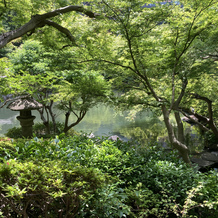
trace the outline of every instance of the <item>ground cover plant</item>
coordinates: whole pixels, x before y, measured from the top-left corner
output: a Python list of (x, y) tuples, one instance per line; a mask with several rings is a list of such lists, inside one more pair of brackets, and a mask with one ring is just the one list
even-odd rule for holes
[(0, 149), (1, 164), (0, 169), (0, 182), (1, 186), (0, 193), (0, 212), (3, 218), (9, 216), (38, 217), (160, 217), (217, 217), (218, 189), (217, 181), (218, 177), (217, 173), (213, 171), (204, 174), (188, 166), (177, 156), (175, 152), (167, 153), (156, 144), (146, 150), (139, 145), (117, 141), (112, 141), (105, 138), (95, 138), (91, 139), (83, 135), (68, 136), (60, 135), (53, 139), (41, 139), (36, 137), (30, 140), (21, 139), (13, 140), (6, 138), (1, 138)]

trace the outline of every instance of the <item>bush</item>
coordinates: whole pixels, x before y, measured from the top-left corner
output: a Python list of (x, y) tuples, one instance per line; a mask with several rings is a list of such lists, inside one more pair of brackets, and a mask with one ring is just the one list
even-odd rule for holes
[(11, 160), (0, 165), (0, 182), (1, 186), (0, 191), (1, 196), (0, 201), (0, 209), (5, 217), (15, 217), (19, 215), (22, 216), (27, 217), (73, 217), (77, 214), (81, 207), (87, 199), (95, 193), (97, 189), (101, 187), (104, 181), (104, 176), (97, 170), (82, 167), (78, 165), (64, 163), (60, 161), (54, 161), (46, 160), (42, 161), (34, 160), (23, 163), (13, 160)]
[(22, 135), (22, 131), (21, 127), (14, 127), (10, 129), (9, 129), (5, 135), (6, 136), (10, 138), (15, 138), (15, 139), (24, 137)]
[(7, 138), (0, 138), (0, 160), (2, 160), (2, 161), (6, 158), (10, 158), (10, 157), (15, 155), (16, 151), (14, 144), (12, 144), (11, 139)]
[[(50, 138), (54, 137), (62, 132), (63, 132), (64, 126), (62, 123), (58, 122), (56, 124), (56, 132), (53, 131), (53, 123), (51, 122), (50, 121), (49, 125), (51, 132), (50, 134), (47, 134), (47, 131), (45, 125), (42, 123), (37, 123), (33, 125), (33, 135), (34, 135), (39, 138), (41, 137), (46, 138)], [(5, 135), (6, 136), (10, 138), (18, 139), (19, 138), (23, 138), (22, 133), (22, 128), (20, 127), (14, 127), (10, 129), (9, 129)], [(75, 134), (79, 134), (72, 129), (71, 129), (68, 134), (69, 135), (73, 136)]]
[(59, 122), (56, 123), (56, 129), (54, 132), (54, 127), (52, 122), (50, 122), (49, 125), (50, 130), (50, 134), (47, 133), (47, 131), (46, 126), (42, 123), (35, 123), (33, 127), (33, 134), (38, 137), (49, 138), (56, 136), (54, 135), (59, 135), (62, 131), (63, 133), (64, 126), (65, 125)]
[(214, 133), (207, 131), (209, 132), (204, 133), (204, 136), (203, 134), (205, 148), (206, 148), (217, 151), (218, 149), (217, 137), (214, 135)]
[[(181, 161), (176, 152), (166, 153), (163, 148), (156, 145), (145, 150), (143, 146), (126, 143), (119, 141), (112, 141), (105, 138), (95, 138), (91, 139), (83, 135), (66, 136), (63, 134), (53, 139), (40, 139), (36, 137), (29, 140), (21, 139), (13, 141), (13, 146), (16, 151), (4, 156), (5, 161), (15, 163), (10, 159), (17, 159), (16, 163), (25, 165), (25, 169), (34, 164), (35, 169), (39, 166), (41, 172), (46, 172), (40, 177), (36, 176), (37, 181), (47, 181), (46, 184), (42, 182), (49, 194), (59, 190), (51, 183), (55, 179), (61, 179), (63, 187), (62, 191), (68, 193), (65, 189), (71, 184), (70, 180), (65, 179), (63, 171), (66, 167), (67, 173), (73, 173), (75, 168), (83, 172), (84, 190), (93, 183), (86, 176), (91, 169), (97, 173), (95, 177), (97, 187), (92, 191), (86, 191), (87, 195), (82, 193), (81, 197), (75, 193), (75, 201), (79, 203), (78, 209), (75, 213), (75, 217), (151, 217), (186, 217), (190, 216), (205, 217), (216, 217), (217, 202), (218, 196), (218, 176), (216, 172), (212, 172), (205, 174), (198, 172), (195, 168), (191, 168)], [(14, 181), (11, 186), (15, 187), (19, 180), (20, 173), (11, 176)], [(56, 196), (44, 195), (51, 197), (50, 202), (57, 202), (57, 206), (60, 202)], [(21, 190), (29, 186), (29, 183), (24, 183)], [(79, 172), (75, 171), (75, 178), (79, 177)], [(3, 174), (3, 179), (7, 175), (7, 171)], [(39, 213), (44, 213), (41, 208)], [(9, 167), (5, 163), (4, 168)], [(32, 174), (37, 174), (31, 170)], [(44, 174), (47, 175), (44, 179)], [(54, 204), (52, 203), (49, 208)]]

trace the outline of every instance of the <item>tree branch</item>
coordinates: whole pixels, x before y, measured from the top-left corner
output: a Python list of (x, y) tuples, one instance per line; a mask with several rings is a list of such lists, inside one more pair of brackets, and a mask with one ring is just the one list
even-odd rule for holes
[[(207, 127), (197, 120), (198, 118), (197, 119), (197, 114), (196, 113), (192, 113), (190, 110), (190, 114), (194, 115), (196, 118), (195, 120), (192, 116), (189, 115), (181, 109), (179, 111), (186, 117), (188, 118), (199, 126), (202, 130), (206, 131), (206, 132), (210, 130), (210, 129), (207, 128)], [(205, 117), (204, 121), (207, 123), (207, 118)]]
[(45, 20), (45, 24), (46, 24), (55, 28), (66, 35), (67, 38), (75, 45), (76, 45), (75, 39), (71, 33), (67, 28), (65, 28), (57, 23), (50, 20)]
[(191, 45), (195, 38), (201, 34), (206, 28), (212, 24), (213, 23), (209, 23), (203, 28), (202, 28), (196, 32), (196, 33), (192, 35), (191, 33), (191, 29), (192, 31), (194, 27), (194, 23), (198, 20), (197, 19), (203, 12), (204, 11), (208, 8), (214, 4), (216, 3), (212, 1), (209, 3), (198, 12), (196, 12), (195, 16), (193, 18), (191, 25), (189, 29), (187, 38), (186, 42), (182, 51), (178, 57), (178, 59), (180, 59), (182, 55), (186, 52)]
[(212, 103), (212, 101), (206, 97), (202, 96), (198, 95), (200, 94), (194, 93), (189, 94), (194, 97), (193, 98), (205, 101), (208, 105), (209, 120), (209, 121), (213, 119)]
[[(170, 109), (169, 111), (173, 110), (171, 109), (177, 110), (179, 107), (181, 101), (185, 93), (185, 90), (187, 86), (188, 82), (188, 81), (186, 77), (183, 81), (182, 85), (182, 89), (179, 96), (175, 102), (175, 98), (174, 100), (175, 96), (173, 97), (172, 100), (171, 104)], [(175, 95), (175, 93), (173, 94)]]
[(37, 15), (32, 16), (31, 20), (19, 28), (6, 33), (3, 33), (0, 37), (0, 48), (3, 48), (7, 43), (28, 33), (29, 32), (33, 32), (36, 28), (43, 27), (45, 23), (54, 27), (65, 34), (68, 38), (72, 40), (72, 36), (66, 28), (62, 27), (61, 29), (61, 26), (50, 22), (46, 20), (60, 15), (66, 13), (74, 11), (79, 12), (86, 15), (91, 18), (96, 18), (100, 15), (94, 13), (94, 12), (87, 10), (84, 7), (80, 6), (75, 6), (71, 5), (61, 8), (57, 9), (53, 11), (40, 15), (36, 14)]
[(218, 55), (208, 54), (207, 55), (207, 56), (201, 58), (203, 59), (207, 59), (211, 58), (215, 61), (218, 61)]
[(191, 93), (191, 94), (193, 97), (193, 98), (205, 101), (207, 103), (208, 107), (208, 111), (209, 117), (206, 121), (207, 121), (207, 123), (213, 132), (217, 139), (218, 139), (218, 129), (215, 124), (213, 118), (213, 113), (212, 102), (209, 98), (202, 96), (198, 95), (200, 94), (195, 93)]
[[(80, 123), (81, 121), (85, 116), (87, 111), (82, 110), (81, 112), (80, 110), (80, 115), (79, 116), (75, 114), (75, 112), (74, 111), (70, 111), (74, 113), (74, 115), (76, 115), (77, 119), (77, 120), (69, 125), (69, 127), (66, 123), (64, 130), (65, 133), (70, 129)], [(68, 118), (69, 120), (70, 113), (67, 115), (69, 115)]]
[(4, 2), (4, 5), (7, 9), (7, 5), (6, 0), (2, 1)]

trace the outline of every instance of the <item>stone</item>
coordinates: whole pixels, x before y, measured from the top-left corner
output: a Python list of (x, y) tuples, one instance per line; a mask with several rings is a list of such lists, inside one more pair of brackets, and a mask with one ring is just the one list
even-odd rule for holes
[(201, 158), (205, 160), (210, 161), (217, 162), (218, 164), (218, 152), (212, 151), (214, 152), (206, 152), (201, 155)]
[(111, 136), (107, 139), (114, 141), (120, 140), (121, 141), (120, 137), (116, 135), (112, 135), (114, 136)]
[(215, 162), (210, 161), (206, 160), (201, 159), (203, 158), (195, 157), (191, 157), (191, 161), (196, 164), (201, 168), (203, 167), (203, 168), (212, 166)]
[(20, 122), (20, 124), (22, 128), (22, 135), (27, 138), (33, 137), (32, 136), (32, 127), (34, 123), (33, 121), (35, 118), (35, 116), (32, 116), (31, 111), (32, 110), (36, 110), (43, 107), (43, 105), (32, 98), (28, 97), (22, 97), (24, 98), (20, 98), (10, 103), (7, 107), (8, 108), (14, 111), (20, 111), (20, 116), (17, 116), (17, 118)]

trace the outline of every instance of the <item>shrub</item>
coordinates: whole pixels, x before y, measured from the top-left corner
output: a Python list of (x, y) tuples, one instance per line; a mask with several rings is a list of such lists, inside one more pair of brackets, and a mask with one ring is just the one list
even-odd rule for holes
[(203, 137), (204, 141), (205, 148), (208, 148), (212, 150), (218, 150), (218, 147), (217, 138), (213, 133), (208, 131), (209, 132), (204, 133)]
[[(91, 139), (83, 135), (66, 136), (63, 134), (53, 139), (40, 139), (36, 137), (29, 140), (22, 139), (14, 140), (13, 145), (16, 152), (12, 152), (9, 156), (5, 154), (4, 159), (10, 163), (15, 163), (10, 159), (16, 159), (18, 165), (22, 163), (27, 170), (29, 166), (35, 165), (28, 171), (34, 175), (37, 174), (36, 180), (40, 182), (47, 191), (47, 195), (43, 195), (47, 201), (49, 196), (49, 209), (55, 203), (62, 205), (59, 198), (64, 197), (58, 195), (59, 191), (66, 193), (67, 188), (72, 182), (64, 177), (63, 175), (75, 172), (75, 178), (82, 176), (81, 189), (84, 185), (84, 192), (80, 195), (74, 194), (75, 202), (79, 202), (75, 216), (80, 217), (123, 217), (127, 216), (132, 217), (203, 217), (216, 217), (218, 185), (217, 186), (218, 175), (215, 171), (207, 174), (200, 173), (194, 168), (188, 167), (178, 156), (174, 151), (167, 153), (157, 145), (149, 147), (146, 151), (143, 146), (126, 143), (119, 141), (112, 141), (105, 138), (95, 138)], [(21, 180), (19, 172), (23, 171), (16, 170), (17, 174), (13, 174), (9, 177), (14, 181), (12, 186), (16, 189), (16, 185)], [(94, 178), (96, 185), (92, 191), (86, 187), (95, 182), (89, 180), (87, 175), (93, 176), (87, 172), (98, 172)], [(19, 185), (19, 191), (26, 191), (31, 183), (23, 183), (22, 189)], [(60, 181), (63, 188), (59, 189), (53, 184), (55, 180)], [(7, 178), (7, 165), (5, 163), (2, 178)], [(37, 173), (32, 169), (38, 167), (42, 173)], [(45, 213), (42, 209), (37, 213)], [(48, 193), (55, 193), (54, 195), (48, 195)], [(36, 187), (42, 187), (38, 183)], [(33, 178), (33, 185), (36, 182)], [(3, 187), (7, 187), (5, 182)], [(84, 177), (80, 173), (84, 173)], [(45, 179), (43, 175), (47, 175)]]
[(10, 129), (9, 129), (5, 135), (6, 136), (10, 138), (16, 138), (14, 139), (21, 138), (22, 138), (22, 131), (21, 127), (14, 127)]
[(13, 157), (16, 152), (16, 150), (14, 144), (12, 144), (11, 139), (7, 138), (0, 138), (0, 159), (3, 160), (6, 158), (10, 158), (12, 155)]
[(58, 122), (56, 124), (56, 129), (54, 132), (54, 126), (52, 122), (49, 122), (50, 134), (47, 133), (47, 131), (46, 126), (42, 123), (35, 123), (33, 127), (33, 134), (38, 137), (49, 138), (56, 136), (54, 135), (59, 135), (62, 131), (63, 133), (64, 125), (65, 124)]
[(128, 197), (124, 190), (118, 187), (119, 186), (115, 183), (104, 184), (106, 185), (102, 188), (100, 190), (99, 188), (97, 193), (90, 198), (88, 202), (86, 202), (86, 206), (80, 210), (78, 216), (81, 217), (92, 217), (96, 218), (117, 217), (117, 218), (126, 217), (130, 214), (131, 206), (130, 206), (125, 202)]
[[(62, 123), (56, 123), (56, 126), (57, 132), (54, 132), (53, 129), (53, 125), (51, 121), (49, 124), (49, 125), (51, 132), (51, 134), (47, 134), (45, 125), (42, 123), (37, 123), (33, 125), (33, 134), (38, 137), (49, 138), (54, 137), (56, 135), (60, 134), (64, 128)], [(9, 129), (5, 135), (8, 137), (16, 139), (21, 138), (23, 138), (22, 134), (22, 130), (21, 127), (14, 127), (10, 129)]]
[(73, 217), (80, 209), (81, 205), (96, 192), (97, 189), (101, 187), (104, 181), (104, 176), (97, 170), (83, 167), (79, 165), (67, 164), (60, 161), (52, 161), (48, 160), (40, 161), (36, 160), (26, 161), (24, 164), (14, 160), (11, 160), (6, 163), (2, 163), (0, 167), (0, 193), (1, 197), (0, 199), (1, 211), (5, 217), (15, 217), (19, 215), (22, 216), (27, 217)]

